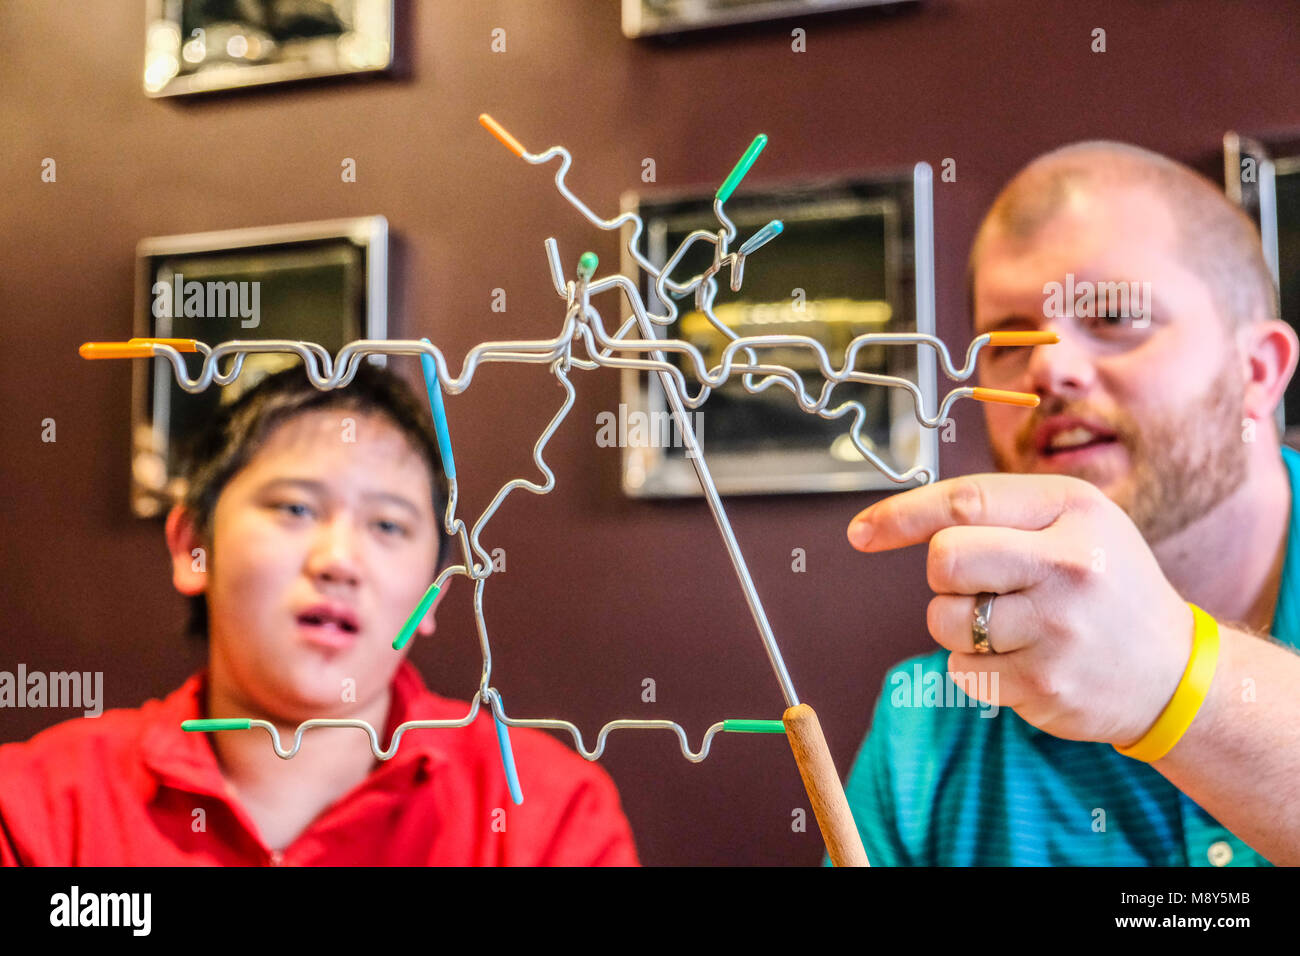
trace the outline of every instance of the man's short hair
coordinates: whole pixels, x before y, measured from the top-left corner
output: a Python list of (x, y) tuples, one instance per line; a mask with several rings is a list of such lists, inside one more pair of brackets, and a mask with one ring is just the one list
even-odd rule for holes
[[(442, 530), (442, 517), (450, 491), (441, 464), (437, 439), (428, 408), (401, 377), (367, 361), (362, 362), (350, 384), (342, 388), (321, 391), (311, 384), (300, 362), (267, 377), (218, 411), (205, 428), (190, 442), (182, 456), (186, 488), (179, 503), (190, 513), (198, 536), (209, 549), (209, 560), (216, 559), (211, 550), (213, 516), (219, 496), (231, 479), (250, 462), (278, 427), (301, 414), (322, 409), (381, 414), (402, 432), (429, 469), (437, 545), (436, 566), (440, 568), (449, 540)], [(206, 595), (191, 597), (189, 634), (206, 640), (208, 623)]]
[(1263, 254), (1259, 231), (1252, 220), (1212, 182), (1191, 169), (1157, 153), (1130, 144), (1111, 141), (1085, 141), (1064, 146), (1033, 159), (1002, 189), (983, 221), (972, 246), (967, 271), (967, 298), (970, 315), (974, 317), (974, 274), (983, 239), (994, 228), (1016, 240), (1029, 241), (1061, 211), (1071, 194), (1081, 187), (1148, 187), (1166, 204), (1177, 229), (1177, 252), (1188, 268), (1206, 282), (1218, 312), (1229, 333), (1258, 318), (1280, 317), (1278, 289)]

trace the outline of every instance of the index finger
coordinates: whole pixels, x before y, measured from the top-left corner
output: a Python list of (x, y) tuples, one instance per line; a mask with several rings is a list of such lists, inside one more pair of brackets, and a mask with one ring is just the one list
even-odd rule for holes
[(958, 525), (984, 525), (1036, 530), (1047, 527), (1065, 510), (1080, 479), (1058, 475), (980, 474), (948, 479), (890, 496), (859, 513), (850, 522), (848, 536), (851, 544), (859, 550), (871, 552), (895, 549), (925, 542), (940, 529)]

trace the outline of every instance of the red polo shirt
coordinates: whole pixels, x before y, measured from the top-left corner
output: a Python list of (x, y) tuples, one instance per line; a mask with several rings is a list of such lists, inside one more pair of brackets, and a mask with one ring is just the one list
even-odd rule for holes
[[(636, 865), (633, 837), (613, 784), (605, 772), (541, 731), (515, 729), (510, 732), (525, 802), (517, 807), (510, 798), (491, 717), (486, 711), (468, 728), (407, 730), (395, 757), (381, 763), (364, 781), (324, 811), (282, 852), (274, 852), (261, 841), (249, 817), (229, 793), (207, 734), (181, 731), (182, 720), (202, 717), (206, 675), (202, 670), (165, 699), (61, 723), (24, 742), (0, 746), (0, 863), (47, 865)], [(464, 717), (469, 705), (432, 694), (411, 662), (405, 660), (394, 678), (389, 721), (380, 743), (386, 746), (396, 725), (408, 720)]]

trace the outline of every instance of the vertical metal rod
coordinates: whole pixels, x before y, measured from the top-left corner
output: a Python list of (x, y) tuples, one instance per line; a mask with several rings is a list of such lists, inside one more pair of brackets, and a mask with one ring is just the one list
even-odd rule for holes
[[(932, 169), (928, 163), (920, 162), (915, 164), (913, 173), (915, 330), (919, 335), (932, 336), (936, 333), (935, 293), (933, 182)], [(936, 356), (932, 349), (920, 347), (918, 342), (917, 353), (917, 385), (921, 395), (938, 397), (935, 362)], [(939, 478), (939, 464), (936, 444), (932, 436), (922, 438), (919, 448), (924, 481), (933, 482)], [(947, 408), (942, 408), (939, 425), (945, 420)]]
[[(669, 373), (658, 369), (657, 374), (674, 415), (678, 421), (687, 451), (724, 542), (764, 645), (767, 655), (781, 688), (787, 707), (794, 707), (800, 703), (745, 561), (735, 537), (686, 410)], [(654, 331), (641, 322), (643, 334), (648, 338), (656, 338)], [(658, 361), (667, 362), (662, 350), (653, 350), (652, 355)]]

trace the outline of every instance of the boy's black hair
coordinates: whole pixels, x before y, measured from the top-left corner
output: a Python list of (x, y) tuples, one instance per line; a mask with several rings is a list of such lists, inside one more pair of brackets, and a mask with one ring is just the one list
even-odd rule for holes
[[(250, 461), (276, 428), (302, 413), (322, 409), (384, 414), (403, 434), (429, 467), (437, 538), (436, 567), (441, 568), (448, 541), (441, 527), (449, 489), (441, 464), (436, 435), (429, 410), (400, 376), (363, 360), (351, 382), (341, 389), (321, 390), (311, 384), (300, 362), (270, 375), (217, 412), (206, 428), (187, 446), (182, 468), (186, 488), (179, 502), (189, 513), (212, 562), (212, 522), (217, 500), (228, 482)], [(208, 627), (206, 595), (191, 597), (189, 634), (206, 640)]]

